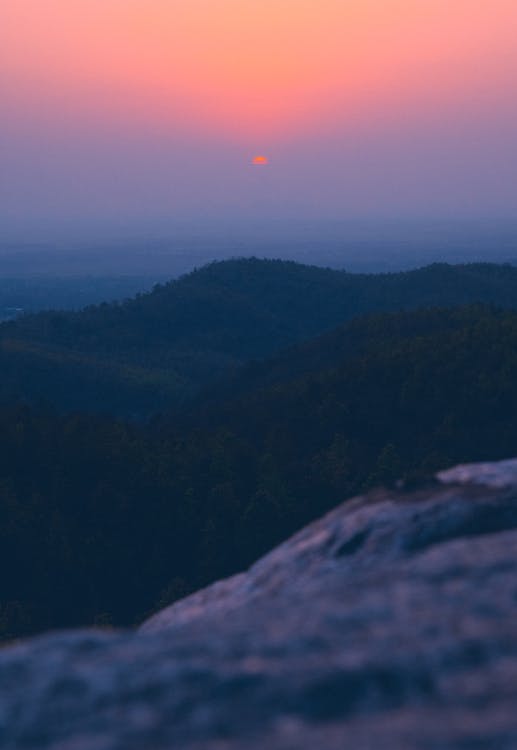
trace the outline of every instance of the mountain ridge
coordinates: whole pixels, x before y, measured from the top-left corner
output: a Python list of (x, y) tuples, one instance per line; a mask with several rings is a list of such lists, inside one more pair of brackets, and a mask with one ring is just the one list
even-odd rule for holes
[[(204, 386), (249, 361), (266, 358), (284, 349), (330, 330), (361, 314), (481, 302), (512, 308), (517, 307), (517, 269), (507, 265), (476, 264), (457, 266), (438, 264), (414, 271), (377, 275), (355, 274), (282, 261), (250, 259), (214, 263), (125, 302), (88, 307), (79, 312), (42, 312), (0, 325), (0, 393), (15, 394), (30, 401), (45, 401), (63, 409), (95, 409), (125, 417), (145, 417), (166, 407), (188, 402)], [(61, 376), (70, 384), (70, 370), (79, 352), (85, 362), (91, 357), (104, 373), (101, 385), (85, 370), (80, 389), (66, 388), (67, 402), (61, 402), (64, 389), (55, 383)], [(146, 383), (140, 384), (135, 368), (144, 380), (160, 382), (153, 407)], [(111, 396), (118, 388), (128, 396), (117, 405)], [(46, 373), (44, 362), (51, 356), (53, 363), (52, 375)], [(32, 367), (41, 369), (37, 381), (31, 374)], [(13, 353), (14, 341), (19, 351)]]

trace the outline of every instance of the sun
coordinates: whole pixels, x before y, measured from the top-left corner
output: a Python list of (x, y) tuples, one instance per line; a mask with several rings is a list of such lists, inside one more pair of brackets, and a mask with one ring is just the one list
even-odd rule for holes
[(269, 164), (269, 159), (266, 157), (262, 155), (256, 155), (252, 160), (252, 164), (256, 166), (263, 166)]

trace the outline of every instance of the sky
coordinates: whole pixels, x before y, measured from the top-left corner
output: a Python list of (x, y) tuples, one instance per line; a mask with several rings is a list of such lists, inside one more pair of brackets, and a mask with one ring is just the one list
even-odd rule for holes
[(0, 229), (23, 232), (39, 226), (118, 226), (128, 231), (170, 221), (208, 222), (250, 219), (263, 225), (279, 220), (417, 219), (426, 217), (500, 219), (517, 219), (517, 2), (511, 0), (161, 0), (2, 0), (0, 7)]

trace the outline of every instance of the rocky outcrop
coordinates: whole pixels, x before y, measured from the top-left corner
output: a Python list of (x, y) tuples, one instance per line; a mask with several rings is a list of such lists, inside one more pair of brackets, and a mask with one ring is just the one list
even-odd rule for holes
[(368, 749), (423, 749), (509, 750), (517, 747), (517, 461), (459, 467), (440, 474), (436, 481), (415, 490), (377, 491), (347, 502), (264, 557), (247, 572), (211, 586), (154, 616), (137, 632), (114, 633), (95, 631), (53, 634), (11, 646), (0, 652), (0, 747), (63, 750), (229, 750)]

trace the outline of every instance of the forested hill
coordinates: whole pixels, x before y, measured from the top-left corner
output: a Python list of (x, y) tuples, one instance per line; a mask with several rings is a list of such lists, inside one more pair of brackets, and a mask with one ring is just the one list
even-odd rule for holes
[(84, 415), (61, 415), (25, 406), (0, 406), (0, 639), (43, 629), (100, 622), (131, 623), (153, 608), (216, 579), (237, 572), (302, 525), (365, 487), (417, 476), (463, 461), (502, 458), (517, 454), (517, 312), (474, 306), (461, 309), (370, 315), (257, 367), (249, 366), (218, 403), (208, 405), (182, 424), (163, 418), (142, 426)]
[(419, 270), (395, 274), (359, 275), (285, 262), (250, 259), (215, 263), (122, 303), (96, 305), (79, 312), (41, 312), (0, 326), (0, 396), (21, 396), (30, 400), (44, 400), (64, 409), (79, 408), (128, 416), (143, 416), (187, 398), (230, 367), (268, 356), (286, 347), (333, 328), (355, 316), (372, 311), (390, 311), (478, 302), (493, 303), (503, 307), (517, 307), (517, 267), (486, 264), (455, 266), (436, 264)]
[(365, 275), (301, 265), (293, 262), (250, 259), (213, 263), (165, 285), (157, 285), (153, 291), (119, 303), (92, 306), (80, 312), (42, 313), (26, 317), (5, 327), (4, 336), (73, 347), (85, 351), (122, 353), (132, 358), (139, 357), (143, 346), (147, 357), (161, 365), (163, 348), (167, 351), (219, 352), (240, 360), (268, 355), (272, 352), (336, 326), (354, 316), (373, 311), (387, 311), (420, 307), (460, 305), (475, 302), (493, 302), (501, 306), (517, 307), (517, 268), (507, 265), (477, 264), (456, 266), (437, 264), (417, 270), (391, 274)]

